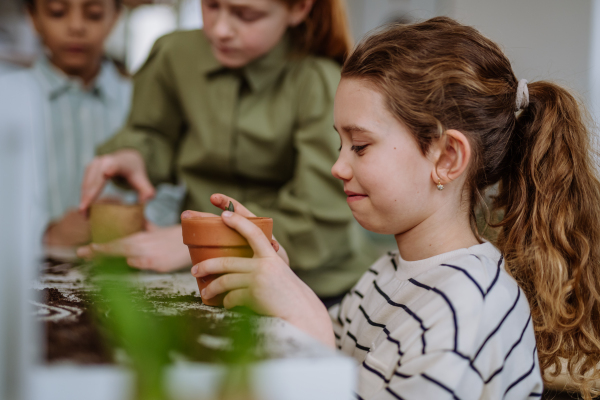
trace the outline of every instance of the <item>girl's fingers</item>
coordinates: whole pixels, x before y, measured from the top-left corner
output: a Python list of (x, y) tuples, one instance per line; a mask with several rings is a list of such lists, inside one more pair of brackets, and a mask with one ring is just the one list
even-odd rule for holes
[(248, 241), (254, 252), (254, 257), (266, 257), (275, 255), (275, 252), (271, 244), (271, 240), (265, 236), (261, 229), (244, 217), (228, 211), (224, 211), (222, 214), (222, 218), (226, 225), (236, 230)]
[(182, 221), (184, 219), (189, 219), (203, 217), (214, 217), (218, 216), (218, 215), (210, 213), (200, 212), (189, 210), (185, 210), (187, 211), (182, 212), (181, 217)]
[(233, 290), (247, 288), (250, 283), (250, 275), (246, 273), (231, 273), (220, 276), (211, 282), (201, 293), (201, 297), (209, 299), (219, 294), (231, 291)]
[(201, 278), (205, 276), (215, 274), (238, 273), (248, 273), (254, 270), (259, 265), (259, 260), (251, 258), (221, 257), (223, 258), (215, 258), (207, 260), (193, 266), (191, 272), (194, 277)]
[(236, 200), (228, 196), (221, 194), (213, 194), (210, 198), (211, 203), (217, 207), (223, 210), (227, 210), (230, 201), (233, 203), (235, 212), (245, 217), (257, 217), (244, 206)]
[(280, 247), (279, 243), (274, 239), (276, 238), (272, 238), (271, 244), (273, 248), (276, 253), (279, 251)]
[(145, 250), (140, 246), (135, 244), (138, 242), (138, 234), (134, 234), (134, 235), (121, 239), (102, 244), (92, 243), (88, 246), (80, 247), (77, 251), (78, 257), (85, 258), (89, 258), (95, 255), (101, 255), (124, 256), (131, 259), (144, 256)]
[(114, 241), (116, 242), (111, 242), (103, 244), (99, 244), (93, 243), (89, 246), (94, 254), (110, 255), (117, 256), (126, 256), (126, 249), (124, 245), (118, 241)]
[(102, 164), (101, 160), (94, 160), (86, 169), (81, 190), (81, 198), (79, 206), (80, 212), (85, 212), (91, 204), (100, 194), (106, 182), (105, 174), (102, 170)]
[(230, 291), (223, 299), (223, 304), (225, 308), (229, 309), (233, 308), (237, 306), (249, 306), (250, 302), (250, 293), (248, 288), (244, 288), (242, 289), (238, 289)]
[(145, 258), (141, 257), (128, 257), (126, 261), (129, 266), (139, 269), (148, 269), (147, 263)]
[(156, 225), (150, 221), (146, 221), (145, 224), (145, 231), (148, 232), (153, 232), (157, 231), (161, 229), (158, 225)]
[(140, 238), (148, 234), (145, 232), (141, 232), (124, 238), (101, 244), (93, 243), (89, 245), (95, 255), (96, 254), (131, 257), (145, 256), (146, 252), (146, 248), (140, 242)]
[(131, 186), (138, 192), (139, 201), (143, 203), (151, 199), (155, 196), (155, 190), (149, 179), (144, 169), (144, 171), (139, 171), (135, 173), (128, 177), (128, 181)]
[(76, 252), (77, 256), (78, 257), (84, 259), (90, 259), (93, 255), (94, 254), (93, 251), (89, 245), (87, 246), (83, 246), (78, 248)]

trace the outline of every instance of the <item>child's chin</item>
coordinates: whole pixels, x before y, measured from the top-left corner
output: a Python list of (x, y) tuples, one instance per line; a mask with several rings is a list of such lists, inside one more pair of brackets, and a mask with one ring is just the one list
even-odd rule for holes
[(60, 61), (60, 65), (64, 72), (70, 75), (77, 75), (80, 71), (84, 70), (89, 64), (89, 59), (85, 57), (75, 56), (71, 57), (65, 57)]
[(372, 232), (380, 234), (384, 234), (388, 232), (382, 232), (383, 228), (377, 226), (372, 223), (369, 219), (365, 218), (361, 218), (361, 216), (357, 213), (353, 211), (353, 215), (357, 222), (365, 229)]
[(357, 222), (365, 229), (371, 232), (384, 235), (395, 235), (396, 233), (384, 220), (381, 224), (374, 223), (373, 218), (366, 218), (362, 216), (357, 212), (353, 211), (353, 215)]
[(241, 68), (248, 64), (250, 62), (242, 57), (241, 57), (230, 54), (224, 54), (213, 48), (213, 53), (215, 57), (224, 67), (232, 69)]

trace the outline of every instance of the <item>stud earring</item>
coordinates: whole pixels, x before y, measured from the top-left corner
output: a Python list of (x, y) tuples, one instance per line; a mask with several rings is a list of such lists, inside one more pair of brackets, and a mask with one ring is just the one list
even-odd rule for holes
[(437, 189), (441, 191), (442, 190), (444, 189), (444, 185), (441, 184), (441, 180), (438, 180)]

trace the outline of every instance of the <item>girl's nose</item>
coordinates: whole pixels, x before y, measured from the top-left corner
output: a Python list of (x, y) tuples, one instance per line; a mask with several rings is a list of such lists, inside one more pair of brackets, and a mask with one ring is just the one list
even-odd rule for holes
[(341, 153), (336, 162), (332, 167), (331, 172), (334, 177), (343, 181), (349, 181), (352, 177), (352, 169), (348, 163), (344, 161)]
[(215, 24), (214, 29), (215, 34), (220, 40), (227, 39), (233, 36), (233, 27), (231, 26), (231, 22), (228, 17), (226, 12), (220, 12)]

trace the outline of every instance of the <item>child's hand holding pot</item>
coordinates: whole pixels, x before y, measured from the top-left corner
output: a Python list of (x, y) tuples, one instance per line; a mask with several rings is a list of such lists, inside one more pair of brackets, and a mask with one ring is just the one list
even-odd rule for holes
[(314, 292), (294, 274), (285, 261), (277, 254), (269, 240), (256, 225), (236, 213), (226, 211), (221, 215), (225, 224), (238, 232), (248, 241), (254, 252), (254, 258), (238, 258), (230, 257), (209, 259), (192, 267), (192, 275), (199, 279), (206, 276), (224, 274), (210, 283), (201, 294), (202, 298), (211, 298), (222, 293), (228, 292), (223, 301), (225, 307), (246, 306), (261, 314), (282, 318), (326, 344), (334, 346), (333, 328), (327, 310)]
[[(216, 193), (218, 194), (212, 194), (210, 200), (213, 205), (223, 210), (224, 211), (228, 210), (229, 204), (233, 202), (235, 213), (247, 218), (250, 217), (256, 217), (256, 215), (251, 212), (244, 206), (235, 199), (225, 195)], [(274, 236), (272, 239), (272, 245), (274, 249), (281, 258), (289, 265), (290, 261), (286, 251), (282, 246), (280, 246)], [(187, 211), (183, 213), (190, 213), (190, 211)]]

